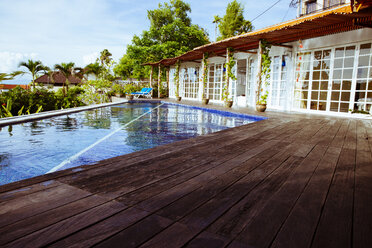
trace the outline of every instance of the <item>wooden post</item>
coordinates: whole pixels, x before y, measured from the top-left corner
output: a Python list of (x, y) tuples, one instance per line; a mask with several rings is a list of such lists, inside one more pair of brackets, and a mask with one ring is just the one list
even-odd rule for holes
[(166, 92), (169, 97), (169, 80), (170, 74), (169, 76), (170, 72), (170, 68), (168, 66), (166, 69)]
[(203, 53), (203, 57), (201, 65), (202, 66), (201, 71), (201, 76), (199, 80), (201, 84), (199, 87), (199, 92), (201, 92), (201, 99), (207, 98), (205, 96), (204, 88), (204, 84), (205, 68), (205, 63), (204, 65), (205, 57), (205, 53)]
[(160, 92), (162, 87), (161, 82), (162, 71), (161, 64), (159, 64), (158, 67), (158, 98), (160, 98)]
[(262, 86), (262, 80), (261, 76), (262, 70), (262, 49), (261, 40), (259, 40), (258, 57), (258, 68), (257, 77), (256, 94), (256, 105), (259, 100), (260, 94), (260, 93)]
[(153, 67), (155, 66), (151, 65), (150, 78), (150, 83), (149, 81), (150, 87), (151, 88), (153, 88), (152, 79), (153, 81)]
[(230, 92), (229, 91), (229, 77), (228, 73), (231, 68), (229, 68), (230, 66), (229, 61), (230, 63), (230, 57), (229, 48), (226, 48), (226, 73), (225, 71), (226, 88), (225, 97), (226, 95), (225, 101), (228, 101), (228, 97)]

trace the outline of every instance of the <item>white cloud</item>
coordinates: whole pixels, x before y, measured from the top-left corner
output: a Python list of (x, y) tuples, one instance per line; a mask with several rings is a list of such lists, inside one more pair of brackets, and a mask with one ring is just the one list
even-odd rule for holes
[(24, 53), (4, 52), (0, 52), (0, 72), (7, 73), (9, 73), (16, 70), (20, 70), (19, 66), (18, 68), (19, 63), (23, 61), (27, 61), (29, 59), (33, 59), (33, 60), (37, 57), (37, 53)]
[(94, 52), (90, 54), (88, 54), (83, 56), (83, 60), (84, 66), (88, 64), (96, 62), (96, 60), (99, 56), (99, 53), (98, 52)]

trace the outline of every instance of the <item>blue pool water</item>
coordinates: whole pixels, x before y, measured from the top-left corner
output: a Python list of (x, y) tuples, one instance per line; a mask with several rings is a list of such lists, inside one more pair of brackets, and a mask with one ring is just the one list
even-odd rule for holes
[(204, 110), (199, 108), (189, 107), (173, 104), (149, 103), (131, 103), (92, 110), (6, 127), (0, 128), (0, 185), (32, 177), (54, 171), (86, 164), (92, 164), (100, 160), (134, 152), (177, 141), (257, 121), (264, 118), (232, 114), (222, 114), (214, 110)]

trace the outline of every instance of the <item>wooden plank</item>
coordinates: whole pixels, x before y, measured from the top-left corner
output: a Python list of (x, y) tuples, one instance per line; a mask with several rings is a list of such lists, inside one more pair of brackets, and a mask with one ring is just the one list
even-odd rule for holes
[(252, 190), (242, 199), (208, 228), (208, 231), (228, 238), (232, 240), (240, 233), (253, 217), (259, 213), (271, 197), (286, 181), (291, 174), (299, 165), (302, 160), (301, 158), (290, 157), (285, 161), (262, 181), (259, 185)]
[(125, 209), (127, 207), (122, 204), (117, 202), (112, 201), (105, 204), (101, 205), (77, 215), (54, 224), (40, 230), (32, 233), (5, 245), (4, 247), (18, 247), (23, 248), (30, 247), (38, 247), (45, 246), (74, 233), (80, 230), (96, 223)]
[(56, 248), (59, 247), (67, 247), (71, 248), (80, 247), (90, 247), (117, 233), (126, 228), (132, 224), (138, 221), (149, 214), (148, 212), (136, 209), (137, 208), (129, 208), (93, 225), (75, 233), (56, 242), (47, 246)]
[(177, 220), (188, 214), (201, 205), (214, 197), (225, 189), (245, 176), (264, 162), (280, 151), (274, 148), (275, 149), (269, 149), (259, 154), (258, 155), (237, 167), (225, 173), (221, 173), (221, 175), (210, 181), (206, 183), (200, 188), (199, 188), (190, 194), (176, 201), (164, 208), (156, 213), (160, 215), (169, 218), (173, 220)]
[(353, 223), (353, 247), (359, 248), (366, 247), (370, 247), (372, 244), (372, 239), (371, 235), (372, 231), (372, 209), (370, 205), (372, 201), (372, 155), (368, 141), (368, 134), (372, 129), (371, 127), (360, 121), (360, 124), (364, 124), (364, 128), (358, 125), (358, 129), (362, 132), (358, 133), (356, 161), (355, 176), (354, 208)]
[(6, 226), (0, 229), (0, 245), (3, 245), (17, 239), (39, 230), (53, 224), (68, 218), (102, 204), (108, 200), (101, 197), (94, 195), (87, 197), (65, 205), (61, 206), (31, 217), (25, 219)]
[(321, 212), (333, 175), (341, 150), (340, 148), (331, 147), (326, 152), (315, 171), (308, 184), (293, 208), (290, 214), (282, 226), (271, 247), (309, 247), (319, 219)]
[(48, 189), (42, 191), (36, 192), (32, 194), (20, 197), (0, 204), (0, 227), (11, 224), (15, 222), (35, 215), (43, 212), (80, 199), (86, 197), (90, 195), (90, 193), (76, 188), (68, 185), (63, 185)]
[(140, 207), (148, 211), (154, 211), (163, 207), (185, 195), (199, 188), (201, 183), (204, 183), (214, 179), (219, 175), (221, 175), (236, 167), (252, 158), (256, 155), (261, 153), (263, 148), (267, 148), (267, 144), (263, 145), (257, 149), (253, 149), (245, 153), (240, 156), (230, 160), (224, 163), (220, 166), (218, 168), (214, 168), (213, 171), (208, 171), (182, 184), (177, 185), (177, 186), (154, 197), (148, 199), (138, 204)]
[(229, 209), (247, 195), (256, 187), (277, 168), (290, 157), (289, 152), (295, 150), (295, 146), (287, 148), (286, 150), (280, 152), (271, 158), (267, 160), (255, 170), (215, 197), (207, 202), (197, 209), (180, 220), (180, 222), (198, 229), (201, 230), (213, 222), (222, 215)]
[[(116, 199), (127, 204), (134, 204), (156, 195), (188, 180), (199, 175), (219, 166), (243, 153), (245, 149), (252, 150), (255, 146), (258, 147), (265, 141), (257, 140), (252, 140), (251, 144), (247, 144), (244, 148), (240, 148), (236, 146), (217, 150), (210, 153), (210, 156), (194, 161), (188, 161), (197, 165), (192, 167), (188, 170), (183, 171), (183, 172), (147, 185), (136, 190), (125, 194)], [(234, 149), (234, 153), (230, 152)], [(123, 193), (121, 190), (119, 194)]]
[[(145, 169), (140, 165), (129, 172), (125, 173), (126, 183), (122, 181), (123, 176), (117, 180), (100, 186), (100, 190), (94, 189), (89, 189), (90, 191), (99, 192), (104, 189), (106, 196), (115, 197), (125, 194), (137, 189), (164, 179), (183, 172), (192, 168), (199, 168), (206, 164), (212, 163), (214, 161), (224, 161), (216, 156), (211, 157), (202, 155), (193, 158), (187, 159), (180, 161), (176, 157), (175, 159), (157, 163), (155, 162), (146, 169)], [(229, 151), (233, 150), (235, 152), (231, 154), (236, 156), (244, 151), (243, 145), (250, 144), (256, 140), (246, 139), (245, 140), (237, 141), (231, 145), (224, 147), (218, 151), (227, 153)], [(150, 170), (150, 174), (148, 170)]]
[(347, 133), (346, 134), (344, 143), (343, 148), (348, 149), (356, 149), (357, 142), (356, 131), (356, 126), (357, 121), (355, 120), (350, 120), (350, 122)]
[(62, 184), (55, 180), (49, 180), (51, 181), (47, 181), (40, 183), (34, 184), (29, 186), (13, 190), (1, 193), (0, 194), (0, 201), (1, 203), (20, 197), (31, 194), (36, 192), (41, 191), (61, 185)]
[(133, 225), (116, 234), (105, 240), (97, 244), (93, 247), (106, 248), (119, 247), (132, 248), (137, 247), (170, 225), (173, 222), (162, 217), (156, 215), (152, 215), (147, 217)]
[(229, 243), (229, 239), (205, 231), (200, 234), (194, 238), (187, 244), (183, 247), (191, 248), (210, 247), (216, 248), (220, 248), (227, 247), (225, 246)]
[(330, 146), (335, 147), (342, 148), (345, 140), (346, 135), (350, 122), (350, 120), (344, 120), (342, 124), (334, 138), (331, 143)]
[(183, 245), (193, 237), (196, 233), (193, 229), (183, 224), (177, 222), (172, 225), (139, 247), (146, 248), (159, 248), (176, 247), (180, 247)]
[(349, 149), (342, 149), (341, 153), (327, 198), (323, 210), (312, 244), (315, 247), (336, 247), (340, 248), (345, 247), (349, 247), (351, 243), (352, 231), (353, 205), (354, 178), (355, 160), (355, 150)]
[[(326, 150), (326, 147), (316, 146), (313, 151), (309, 154), (293, 172), (290, 176), (277, 192), (274, 193), (266, 202), (264, 207), (260, 208), (259, 212), (254, 216), (244, 228), (244, 230), (239, 235), (237, 239), (248, 246), (254, 246), (268, 247), (274, 238), (279, 229), (289, 214), (291, 209), (307, 184), (317, 166)], [(265, 233), (265, 236), (260, 234)]]

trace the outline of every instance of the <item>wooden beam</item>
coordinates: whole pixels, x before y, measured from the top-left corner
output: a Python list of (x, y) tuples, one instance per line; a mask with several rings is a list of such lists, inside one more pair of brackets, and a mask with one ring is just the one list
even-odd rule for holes
[(253, 54), (257, 54), (257, 52), (249, 51), (235, 49), (236, 52), (245, 53)]
[(371, 28), (372, 28), (372, 24), (364, 22), (362, 22), (358, 19), (360, 18), (356, 18), (354, 19), (353, 20), (353, 25), (356, 26)]
[(294, 46), (280, 44), (272, 44), (272, 46), (276, 46), (288, 48), (292, 49), (293, 47)]
[(158, 67), (158, 98), (160, 98), (161, 81), (162, 71), (161, 64), (159, 64)]

